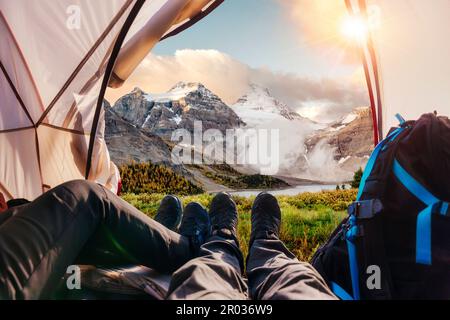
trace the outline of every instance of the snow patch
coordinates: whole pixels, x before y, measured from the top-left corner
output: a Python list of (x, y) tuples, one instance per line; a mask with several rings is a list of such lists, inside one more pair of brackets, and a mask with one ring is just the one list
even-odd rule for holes
[(348, 124), (352, 122), (357, 119), (358, 115), (354, 113), (351, 113), (347, 115), (341, 122), (341, 123), (345, 125), (346, 124)]
[(173, 121), (178, 125), (181, 123), (182, 119), (183, 118), (179, 115), (175, 115), (174, 117), (169, 120)]
[(173, 101), (179, 100), (184, 98), (193, 92), (200, 92), (203, 96), (208, 97), (212, 97), (213, 95), (209, 90), (200, 83), (194, 83), (179, 82), (172, 88), (168, 92), (162, 93), (151, 93), (145, 94), (145, 98), (150, 102), (161, 103), (167, 103)]
[(146, 127), (147, 122), (149, 122), (151, 116), (149, 115), (148, 115), (145, 120), (141, 127), (142, 128)]
[(338, 164), (343, 164), (352, 157), (348, 156), (346, 157), (341, 158), (338, 162)]

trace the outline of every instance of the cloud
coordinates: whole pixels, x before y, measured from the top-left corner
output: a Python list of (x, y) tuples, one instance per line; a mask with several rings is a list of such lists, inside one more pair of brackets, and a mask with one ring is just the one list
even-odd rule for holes
[(266, 87), (270, 89), (273, 95), (293, 108), (302, 114), (308, 115), (307, 110), (312, 108), (316, 111), (316, 115), (313, 120), (329, 122), (347, 113), (356, 107), (368, 104), (367, 91), (364, 85), (360, 82), (354, 81), (353, 77), (333, 79), (325, 78), (317, 80), (306, 77), (300, 77), (294, 74), (278, 73), (274, 73), (268, 70), (257, 69), (253, 69), (250, 77), (251, 81)]
[(328, 116), (339, 116), (346, 113), (355, 107), (367, 104), (366, 90), (364, 86), (350, 79), (311, 79), (307, 77), (301, 77), (294, 74), (274, 72), (268, 69), (261, 68), (255, 69), (234, 59), (230, 56), (216, 50), (196, 50), (187, 49), (176, 51), (174, 56), (161, 56), (150, 54), (121, 89), (109, 90), (107, 94), (107, 99), (113, 102), (123, 95), (130, 92), (134, 87), (139, 87), (147, 92), (157, 93), (166, 91), (179, 81), (200, 82), (217, 94), (228, 104), (233, 104), (243, 95), (247, 92), (250, 83), (255, 83), (267, 87), (275, 97), (296, 109), (309, 108), (314, 107), (318, 108), (318, 118), (320, 118), (320, 109), (328, 107)]
[(114, 101), (122, 95), (127, 93), (137, 86), (148, 92), (162, 92), (166, 91), (179, 81), (200, 82), (216, 93), (226, 102), (231, 103), (237, 100), (248, 87), (250, 71), (247, 66), (216, 50), (186, 50), (177, 50), (174, 56), (159, 56), (151, 54), (146, 58), (134, 73), (120, 90), (110, 90), (107, 95)]

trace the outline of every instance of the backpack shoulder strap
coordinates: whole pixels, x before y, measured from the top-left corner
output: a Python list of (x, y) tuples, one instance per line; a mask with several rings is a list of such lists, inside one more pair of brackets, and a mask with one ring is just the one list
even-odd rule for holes
[(432, 239), (431, 235), (432, 221), (432, 214), (440, 214), (444, 216), (450, 215), (449, 210), (449, 204), (437, 198), (405, 170), (397, 159), (394, 160), (393, 170), (394, 174), (401, 184), (412, 194), (425, 204), (426, 208), (419, 213), (417, 218), (416, 241), (416, 263), (427, 265), (432, 265)]
[(361, 283), (367, 267), (373, 265), (378, 265), (383, 272), (382, 283), (381, 289), (375, 290), (370, 290), (363, 289), (363, 297), (369, 299), (388, 299), (392, 296), (391, 291), (392, 283), (390, 275), (390, 269), (386, 257), (384, 240), (382, 234), (382, 228), (380, 219), (376, 216), (379, 212), (374, 210), (373, 206), (377, 199), (361, 201), (366, 189), (366, 182), (371, 175), (377, 161), (381, 152), (385, 150), (389, 143), (393, 141), (405, 130), (405, 126), (401, 126), (391, 132), (388, 137), (379, 143), (376, 147), (368, 161), (362, 177), (357, 197), (357, 201), (349, 208), (349, 218), (347, 226), (346, 237), (347, 248), (349, 259), (353, 297), (356, 301), (361, 299)]

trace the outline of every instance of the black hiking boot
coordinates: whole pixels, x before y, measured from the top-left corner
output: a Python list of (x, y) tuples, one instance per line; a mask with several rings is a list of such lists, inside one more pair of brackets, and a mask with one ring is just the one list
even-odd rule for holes
[(277, 199), (272, 195), (268, 193), (260, 193), (255, 200), (252, 209), (251, 222), (252, 224), (250, 240), (250, 248), (256, 239), (278, 239), (279, 237), (281, 220), (281, 211)]
[(154, 220), (165, 226), (167, 228), (173, 231), (177, 232), (182, 218), (182, 205), (180, 199), (171, 195), (167, 195), (169, 196), (164, 197), (161, 202)]
[(206, 239), (210, 236), (211, 232), (211, 227), (210, 218), (207, 211), (203, 206), (195, 202), (193, 202), (188, 204), (184, 210), (183, 217), (179, 230), (180, 234), (189, 238), (191, 243), (192, 248), (194, 253), (198, 254), (201, 246), (205, 243)]
[(212, 228), (212, 235), (221, 237), (228, 240), (232, 240), (234, 244), (228, 248), (233, 251), (239, 262), (239, 266), (241, 274), (244, 274), (244, 260), (243, 255), (240, 249), (239, 242), (237, 236), (238, 214), (236, 205), (229, 194), (225, 193), (218, 193), (213, 199), (210, 206), (210, 216)]
[(225, 193), (218, 193), (213, 199), (210, 206), (210, 216), (212, 228), (212, 234), (221, 236), (228, 239), (234, 239), (238, 245), (237, 234), (238, 214), (236, 205), (229, 194)]

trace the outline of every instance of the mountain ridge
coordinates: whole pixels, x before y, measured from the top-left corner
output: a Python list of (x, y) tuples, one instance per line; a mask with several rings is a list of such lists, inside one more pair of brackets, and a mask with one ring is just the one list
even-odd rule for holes
[[(215, 94), (199, 82), (178, 82), (165, 93), (156, 94), (148, 93), (137, 87), (133, 91), (119, 99), (113, 107), (105, 103), (106, 123), (106, 138), (112, 159), (120, 164), (131, 161), (142, 162), (150, 161), (172, 166), (171, 151), (175, 143), (171, 141), (172, 131), (179, 129), (185, 129), (192, 133), (194, 121), (203, 121), (203, 131), (210, 129), (217, 129), (223, 133), (228, 129), (238, 128), (249, 129), (277, 129), (279, 133), (279, 151), (280, 169), (277, 175), (317, 181), (347, 181), (359, 167), (363, 167), (372, 150), (372, 125), (369, 107), (357, 108), (342, 118), (328, 125), (320, 124), (300, 115), (287, 105), (272, 96), (269, 89), (253, 84), (249, 86), (250, 90), (229, 107)], [(249, 174), (257, 173), (260, 168), (253, 166), (235, 166), (236, 170)], [(248, 149), (249, 145), (241, 145), (241, 149)]]
[(202, 121), (203, 130), (213, 129), (217, 129), (224, 133), (228, 129), (240, 127), (245, 125), (232, 109), (227, 105), (216, 95), (200, 83), (193, 83), (179, 82), (167, 92), (159, 94), (146, 93), (139, 88), (135, 88), (131, 93), (124, 96), (117, 101), (113, 108), (116, 113), (126, 120), (163, 138), (169, 141), (174, 130), (183, 129), (193, 132), (195, 121)]

